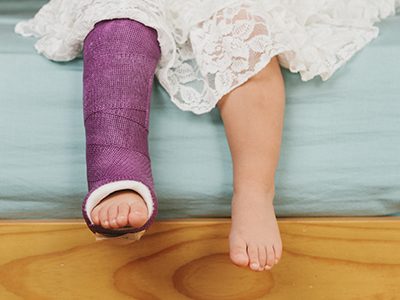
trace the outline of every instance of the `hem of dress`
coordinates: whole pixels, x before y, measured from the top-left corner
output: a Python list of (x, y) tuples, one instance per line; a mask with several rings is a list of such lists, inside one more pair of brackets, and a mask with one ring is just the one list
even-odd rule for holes
[[(253, 71), (246, 75), (234, 85), (231, 86), (228, 90), (223, 92), (206, 107), (198, 108), (185, 104), (176, 97), (169, 93), (167, 88), (168, 84), (164, 84), (162, 80), (158, 79), (160, 83), (168, 93), (172, 102), (182, 111), (190, 111), (196, 115), (201, 115), (209, 112), (216, 108), (219, 101), (223, 97), (238, 87), (245, 83), (269, 64), (269, 63), (274, 56), (278, 56), (279, 63), (281, 67), (287, 69), (292, 73), (298, 73), (302, 81), (306, 82), (313, 79), (318, 76), (324, 81), (328, 80), (331, 76), (357, 53), (378, 36), (379, 28), (375, 26), (371, 26), (371, 30), (362, 33), (350, 43), (353, 48), (348, 54), (344, 55), (334, 64), (330, 66), (322, 62), (319, 69), (315, 71), (310, 71), (310, 68), (295, 66), (289, 60), (287, 65), (283, 63), (279, 56), (288, 53), (292, 53), (296, 51), (287, 46), (277, 43), (272, 47), (276, 49), (272, 51), (268, 51), (270, 55), (268, 55), (266, 50), (262, 56), (262, 58), (255, 66)], [(238, 5), (242, 5), (245, 3), (255, 3), (252, 1), (230, 1), (232, 2), (222, 4), (211, 12), (210, 17), (220, 10), (225, 9), (234, 3), (238, 3)], [(340, 49), (344, 49), (350, 45), (345, 43)], [(203, 21), (196, 23), (197, 25), (203, 22)]]
[(291, 52), (294, 50), (284, 48), (282, 44), (280, 49), (273, 51), (271, 55), (264, 55), (265, 59), (264, 59), (257, 63), (254, 69), (251, 73), (240, 80), (228, 90), (221, 93), (217, 100), (216, 100), (208, 107), (204, 109), (193, 109), (192, 107), (184, 105), (175, 98), (171, 96), (171, 101), (183, 111), (190, 111), (197, 115), (201, 115), (209, 112), (218, 106), (217, 104), (223, 97), (231, 92), (238, 87), (244, 84), (256, 75), (270, 63), (276, 55), (281, 67), (287, 69), (292, 73), (299, 74), (301, 80), (305, 82), (313, 79), (318, 76), (324, 81), (328, 80), (340, 68), (354, 56), (358, 52), (378, 36), (379, 31), (378, 29), (367, 36), (361, 36), (357, 39), (353, 41), (355, 47), (353, 51), (342, 59), (336, 64), (331, 67), (333, 68), (326, 67), (322, 70), (313, 74), (308, 73), (306, 68), (295, 71), (288, 66), (282, 66), (279, 60), (279, 55), (283, 54), (287, 52)]
[[(165, 81), (161, 78), (168, 78), (167, 73), (176, 60), (176, 53), (177, 47), (174, 39), (170, 33), (156, 22), (145, 20), (138, 15), (138, 17), (131, 16), (127, 17), (125, 13), (121, 16), (122, 12), (116, 11), (107, 16), (101, 18), (93, 17), (91, 21), (85, 23), (86, 26), (83, 31), (87, 34), (93, 29), (97, 19), (131, 18), (148, 26), (154, 28), (157, 32), (157, 38), (160, 46), (169, 50), (165, 55), (165, 63), (161, 68), (158, 63), (156, 74), (162, 87), (166, 90), (169, 95), (172, 102), (182, 111), (190, 111), (197, 115), (205, 114), (215, 108), (217, 103), (221, 98), (249, 80), (266, 66), (274, 56), (281, 54), (287, 51), (290, 52), (294, 50), (290, 49), (281, 50), (270, 56), (266, 55), (266, 59), (259, 62), (251, 73), (240, 80), (226, 91), (223, 92), (211, 102), (209, 106), (198, 109), (192, 106), (183, 104), (180, 100), (172, 95), (168, 80)], [(378, 35), (378, 30), (375, 33), (368, 36), (362, 35), (351, 43), (355, 46), (351, 54), (345, 56), (336, 64), (330, 68), (323, 65), (325, 69), (313, 73), (311, 72), (307, 73), (307, 69), (301, 70), (293, 70), (289, 61), (288, 66), (284, 66), (280, 61), (281, 66), (288, 69), (293, 73), (300, 73), (301, 78), (304, 82), (310, 80), (319, 75), (324, 82), (331, 77), (335, 71), (345, 64), (351, 57)], [(45, 55), (48, 59), (55, 60), (47, 56), (46, 56), (42, 48), (46, 46), (45, 41), (42, 40), (45, 35), (41, 35), (33, 30), (33, 19), (19, 21), (15, 27), (15, 32), (25, 36), (30, 36), (41, 37), (42, 39), (36, 42), (35, 47), (38, 53)], [(220, 10), (225, 9), (233, 4), (254, 3), (254, 1), (246, 0), (248, 1), (232, 0), (215, 7), (208, 15), (211, 16)], [(25, 35), (21, 28), (18, 32), (17, 28), (18, 24), (22, 29), (22, 25), (30, 27), (30, 31)], [(75, 54), (68, 57), (67, 61), (71, 60), (79, 56), (79, 48), (75, 48)], [(204, 16), (199, 21), (193, 24), (193, 27), (205, 21), (208, 17)], [(58, 37), (53, 37), (53, 43), (58, 38), (58, 42), (63, 43)], [(169, 47), (160, 41), (164, 41), (169, 40)], [(66, 61), (65, 60), (56, 60), (57, 61)]]

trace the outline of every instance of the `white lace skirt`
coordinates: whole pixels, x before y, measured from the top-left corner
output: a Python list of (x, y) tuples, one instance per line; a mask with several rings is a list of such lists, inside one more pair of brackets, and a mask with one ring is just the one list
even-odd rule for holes
[(34, 36), (39, 38), (35, 45), (36, 50), (53, 61), (69, 61), (81, 55), (84, 38), (99, 20), (117, 18), (131, 18), (156, 29), (162, 53), (156, 72), (159, 81), (169, 94), (172, 101), (182, 110), (200, 114), (208, 112), (213, 108), (221, 97), (243, 83), (266, 66), (272, 57), (277, 55), (281, 66), (293, 72), (299, 72), (303, 81), (307, 81), (318, 75), (325, 81), (356, 52), (378, 35), (378, 29), (375, 23), (399, 11), (400, 0), (239, 0), (51, 0), (36, 13), (32, 19), (20, 21), (15, 27), (15, 32), (25, 36)]

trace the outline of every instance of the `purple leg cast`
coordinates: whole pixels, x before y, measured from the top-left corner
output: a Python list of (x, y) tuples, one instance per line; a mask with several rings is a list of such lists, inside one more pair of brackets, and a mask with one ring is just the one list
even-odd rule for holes
[[(143, 232), (153, 223), (158, 211), (158, 202), (154, 187), (148, 145), (148, 136), (151, 93), (155, 71), (161, 52), (157, 38), (156, 30), (132, 19), (123, 18), (121, 19), (103, 20), (97, 23), (85, 38), (83, 46), (83, 109), (86, 140), (86, 156), (88, 192), (84, 199), (82, 206), (83, 216), (90, 230), (100, 239), (121, 236), (133, 236), (128, 234)], [(145, 201), (149, 212), (149, 219), (141, 228), (127, 227), (115, 229), (108, 229), (93, 223), (91, 219), (91, 211), (100, 201), (113, 192), (126, 189), (130, 189), (139, 193)]]

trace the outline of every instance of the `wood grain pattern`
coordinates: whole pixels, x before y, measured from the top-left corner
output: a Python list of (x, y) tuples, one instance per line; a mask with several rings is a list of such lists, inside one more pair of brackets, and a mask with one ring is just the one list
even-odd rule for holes
[(115, 240), (97, 241), (81, 220), (32, 220), (0, 221), (0, 299), (208, 299), (355, 299), (400, 299), (400, 217), (349, 218), (279, 218), (279, 225), (283, 241), (284, 251), (281, 262), (270, 271), (256, 272), (233, 265), (230, 261), (228, 251), (228, 237), (231, 219), (177, 219), (156, 222), (138, 242), (127, 244), (120, 243)]

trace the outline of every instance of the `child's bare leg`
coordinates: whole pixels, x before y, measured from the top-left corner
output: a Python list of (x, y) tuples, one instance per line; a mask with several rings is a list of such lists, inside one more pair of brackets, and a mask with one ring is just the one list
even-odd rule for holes
[[(239, 266), (249, 266), (254, 270), (263, 270), (265, 265), (267, 270), (275, 264), (280, 258), (282, 253), (282, 243), (273, 206), (273, 200), (275, 192), (274, 177), (279, 158), (282, 131), (285, 100), (284, 85), (282, 76), (277, 58), (275, 56), (266, 67), (242, 85), (223, 97), (217, 104), (224, 124), (233, 162), (233, 173), (232, 225), (229, 237), (230, 243), (230, 256), (232, 261)], [(255, 267), (251, 267), (254, 262)]]

